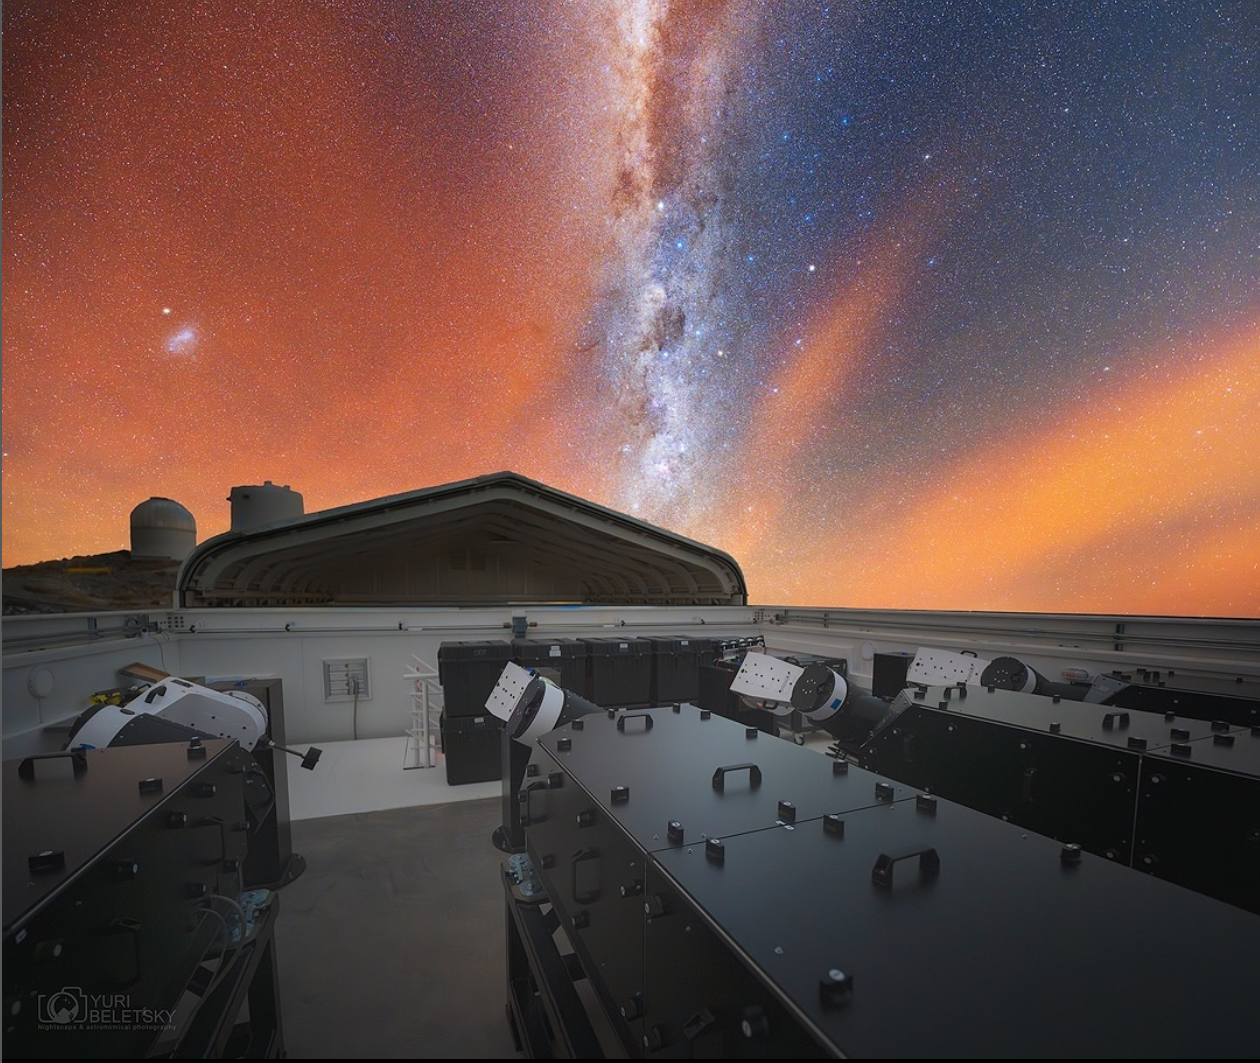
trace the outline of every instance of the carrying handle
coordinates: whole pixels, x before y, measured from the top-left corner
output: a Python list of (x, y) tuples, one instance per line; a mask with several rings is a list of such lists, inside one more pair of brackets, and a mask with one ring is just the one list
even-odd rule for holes
[(534, 791), (549, 789), (547, 782), (537, 781), (530, 784), (518, 792), (517, 797), (520, 823), (524, 826), (530, 825), (534, 820), (531, 809), (531, 796)]
[(127, 958), (129, 968), (124, 975), (116, 976), (115, 985), (132, 986), (139, 982), (143, 973), (140, 943), (142, 924), (134, 919), (123, 917), (117, 917), (107, 927), (103, 933), (111, 937), (123, 937), (130, 946)]
[(1021, 794), (1021, 800), (1026, 803), (1034, 803), (1033, 787), (1038, 771), (1036, 767), (1029, 767), (1024, 770), (1022, 777)]
[(715, 771), (712, 780), (712, 785), (715, 790), (724, 791), (725, 775), (730, 772), (741, 771), (747, 769), (750, 774), (750, 788), (754, 789), (760, 786), (762, 779), (761, 769), (755, 763), (749, 762), (718, 767)]
[(618, 731), (624, 732), (627, 720), (642, 719), (645, 724), (644, 731), (651, 730), (654, 724), (651, 714), (645, 711), (626, 713), (619, 716), (617, 723), (617, 727)]
[(32, 781), (35, 777), (35, 761), (46, 760), (70, 758), (72, 769), (74, 777), (78, 777), (86, 772), (88, 768), (88, 764), (85, 750), (78, 749), (42, 754), (36, 754), (25, 757), (19, 764), (18, 769), (19, 778)]
[(584, 848), (576, 851), (571, 859), (571, 892), (574, 903), (583, 905), (592, 903), (598, 899), (601, 892), (598, 886), (581, 892), (578, 882), (579, 865), (584, 862), (599, 859), (599, 853), (596, 849)]
[(935, 848), (928, 846), (912, 846), (888, 853), (881, 853), (876, 862), (872, 871), (872, 880), (876, 885), (890, 887), (893, 882), (893, 871), (896, 863), (918, 856), (920, 877), (925, 880), (939, 874), (940, 860)]

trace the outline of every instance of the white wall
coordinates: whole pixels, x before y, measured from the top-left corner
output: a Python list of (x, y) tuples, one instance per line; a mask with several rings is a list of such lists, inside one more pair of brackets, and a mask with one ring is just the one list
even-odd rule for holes
[[(526, 615), (534, 624), (527, 637), (538, 638), (627, 633), (674, 633), (705, 621), (704, 632), (755, 634), (751, 609), (642, 608), (491, 607), (462, 609), (183, 610), (181, 614), (187, 633), (181, 637), (181, 659), (186, 675), (280, 677), (283, 685), (288, 740), (298, 744), (392, 736), (403, 734), (409, 723), (414, 682), (404, 677), (415, 665), (414, 655), (431, 667), (437, 666), (440, 643), (452, 641), (510, 640), (513, 613)], [(353, 702), (324, 700), (323, 660), (365, 657), (370, 661), (371, 697), (359, 700), (356, 731)], [(232, 628), (249, 624), (248, 629), (234, 634)]]
[[(91, 694), (136, 682), (119, 674), (118, 669), (137, 662), (177, 674), (183, 669), (178, 638), (120, 623), (121, 614), (94, 615), (77, 614), (51, 618), (6, 618), (4, 623), (5, 649), (3, 661), (3, 756), (9, 760), (28, 753), (59, 750), (67, 737), (63, 731), (45, 732), (45, 728), (72, 720), (89, 707)], [(28, 686), (33, 673), (44, 666), (53, 672), (53, 688), (47, 697), (37, 697)], [(67, 641), (87, 637), (90, 642)]]
[[(91, 692), (127, 683), (116, 669), (139, 659), (187, 677), (273, 677), (282, 679), (288, 741), (299, 744), (402, 735), (409, 723), (414, 685), (404, 674), (414, 666), (413, 653), (433, 667), (443, 641), (510, 640), (512, 615), (528, 615), (533, 638), (684, 632), (702, 623), (704, 634), (754, 634), (753, 610), (742, 608), (588, 608), (528, 606), (448, 609), (203, 609), (151, 615), (167, 632), (126, 638), (116, 614), (102, 614), (116, 631), (95, 643), (34, 651), (41, 629), (52, 634), (53, 619), (18, 617), (6, 624), (4, 668), (4, 734), (6, 745), (45, 723), (73, 718), (86, 708)], [(371, 697), (359, 700), (356, 733), (353, 701), (324, 701), (322, 662), (326, 659), (368, 657), (371, 671)], [(25, 688), (31, 666), (46, 661), (56, 665), (56, 695), (41, 707)], [(59, 619), (57, 637), (88, 636), (87, 616), (75, 622)]]
[[(116, 670), (137, 660), (185, 676), (281, 678), (289, 740), (297, 745), (350, 739), (353, 733), (353, 703), (324, 700), (322, 660), (350, 657), (370, 658), (372, 696), (359, 702), (357, 735), (361, 738), (398, 736), (408, 727), (412, 685), (405, 677), (415, 655), (434, 666), (441, 642), (511, 638), (511, 616), (527, 615), (532, 638), (625, 634), (764, 635), (769, 649), (845, 656), (857, 684), (869, 687), (873, 652), (912, 651), (922, 646), (974, 651), (984, 658), (1014, 652), (1056, 681), (1065, 667), (1080, 666), (1098, 670), (1174, 667), (1203, 674), (1260, 678), (1260, 621), (1214, 621), (1004, 614), (950, 614), (804, 609), (501, 606), (497, 607), (413, 609), (206, 609), (147, 614), (163, 631), (142, 630), (137, 620), (118, 613), (6, 618), (4, 625), (3, 694), (4, 757), (10, 758), (35, 748), (58, 749), (65, 736), (41, 734), (42, 726), (77, 717), (94, 691), (127, 684)], [(50, 697), (38, 699), (26, 687), (33, 667), (52, 667), (56, 684)]]

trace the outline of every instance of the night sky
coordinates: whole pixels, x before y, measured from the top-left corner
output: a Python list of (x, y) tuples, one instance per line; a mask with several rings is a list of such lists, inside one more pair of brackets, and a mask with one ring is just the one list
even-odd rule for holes
[(1251, 0), (1084, 2), (540, 0), (176, 3), (13, 0), (3, 7), (3, 565), (125, 548), (130, 510), (152, 494), (175, 498), (195, 513), (200, 539), (227, 529), (229, 487), (271, 479), (303, 493), (307, 512), (509, 468), (734, 553), (759, 604), (1260, 616), (1260, 5)]

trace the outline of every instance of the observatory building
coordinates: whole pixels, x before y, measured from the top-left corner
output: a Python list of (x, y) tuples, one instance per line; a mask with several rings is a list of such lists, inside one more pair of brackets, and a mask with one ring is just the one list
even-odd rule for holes
[(303, 496), (288, 485), (276, 485), (267, 479), (262, 485), (235, 486), (231, 489), (228, 499), (231, 505), (231, 531), (239, 532), (304, 516)]
[(134, 508), (130, 514), (131, 554), (134, 559), (165, 559), (183, 561), (196, 545), (196, 522), (191, 512), (179, 503), (168, 498), (154, 496)]

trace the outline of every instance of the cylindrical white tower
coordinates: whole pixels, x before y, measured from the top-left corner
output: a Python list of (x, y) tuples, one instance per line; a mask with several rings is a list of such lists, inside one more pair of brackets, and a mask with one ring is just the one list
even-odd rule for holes
[(183, 560), (196, 545), (196, 524), (192, 513), (179, 503), (165, 497), (152, 497), (134, 508), (130, 514), (131, 556), (136, 559), (158, 559)]
[(236, 486), (231, 489), (228, 500), (231, 505), (231, 531), (243, 531), (303, 516), (303, 496), (286, 485), (280, 487), (268, 480), (262, 485)]

